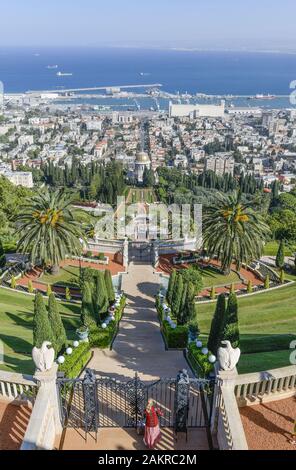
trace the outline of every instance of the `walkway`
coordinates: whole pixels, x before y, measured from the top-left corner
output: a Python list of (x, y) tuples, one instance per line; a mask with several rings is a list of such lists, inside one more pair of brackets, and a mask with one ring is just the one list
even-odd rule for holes
[(189, 369), (182, 351), (166, 351), (164, 345), (155, 308), (155, 296), (159, 287), (159, 275), (155, 274), (151, 264), (144, 264), (130, 263), (128, 274), (124, 275), (122, 288), (127, 296), (127, 306), (120, 326), (120, 330), (114, 343), (112, 351), (106, 350), (95, 350), (93, 358), (89, 364), (90, 368), (95, 369), (101, 376), (110, 376), (119, 380), (134, 377), (136, 371), (142, 380), (147, 381), (157, 380), (161, 377), (175, 377), (179, 370), (184, 368)]

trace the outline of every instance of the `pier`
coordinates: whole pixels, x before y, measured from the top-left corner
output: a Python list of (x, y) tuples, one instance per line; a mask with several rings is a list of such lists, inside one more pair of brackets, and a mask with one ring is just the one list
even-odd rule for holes
[(153, 89), (154, 88), (159, 88), (163, 86), (162, 84), (157, 83), (155, 84), (148, 84), (126, 85), (121, 85), (94, 87), (64, 89), (48, 90), (30, 90), (26, 92), (27, 94), (56, 93), (58, 94), (71, 93), (89, 91), (110, 90), (112, 93), (112, 90), (116, 90), (118, 92), (125, 89), (130, 89), (149, 88)]

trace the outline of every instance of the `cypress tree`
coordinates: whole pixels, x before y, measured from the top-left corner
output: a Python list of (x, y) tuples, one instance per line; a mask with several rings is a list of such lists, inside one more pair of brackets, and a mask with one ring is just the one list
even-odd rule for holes
[(95, 310), (98, 315), (99, 319), (101, 316), (101, 314), (106, 313), (108, 309), (109, 305), (108, 296), (104, 275), (102, 272), (98, 272), (97, 278), (96, 279), (96, 283), (94, 297), (94, 304)]
[(12, 289), (16, 289), (17, 284), (16, 281), (14, 274), (11, 278), (10, 282), (10, 286)]
[(92, 324), (96, 324), (95, 318), (95, 314), (93, 306), (92, 291), (91, 286), (89, 282), (84, 282), (82, 289), (82, 294), (81, 315), (81, 323), (85, 326), (91, 326)]
[(47, 296), (49, 297), (52, 293), (52, 289), (50, 284), (48, 284), (47, 287)]
[(238, 306), (236, 294), (232, 293), (229, 295), (226, 313), (226, 318), (222, 336), (222, 340), (227, 340), (231, 342), (233, 348), (239, 347), (240, 340), (238, 322)]
[(28, 293), (32, 293), (31, 294), (35, 291), (34, 290), (33, 284), (31, 278), (28, 282), (28, 287), (27, 285), (28, 289)]
[(214, 285), (211, 290), (210, 297), (213, 301), (216, 297), (216, 293)]
[(173, 294), (172, 303), (171, 307), (174, 314), (179, 319), (179, 315), (182, 298), (183, 290), (183, 279), (182, 275), (178, 272), (176, 279), (175, 286)]
[(270, 285), (270, 278), (268, 274), (267, 275), (264, 282), (264, 287), (265, 289), (269, 289)]
[(177, 274), (176, 270), (173, 270), (171, 274), (169, 279), (169, 283), (167, 293), (167, 301), (170, 306), (171, 306), (175, 285)]
[(195, 288), (193, 283), (189, 281), (188, 285), (186, 299), (186, 303), (184, 313), (184, 324), (189, 323), (187, 322), (195, 321), (196, 312), (195, 307)]
[(281, 269), (280, 276), (280, 280), (283, 285), (285, 281), (285, 273), (283, 269)]
[(72, 300), (71, 299), (71, 293), (69, 288), (67, 287), (65, 290), (65, 299), (68, 301)]
[(0, 268), (1, 268), (5, 267), (6, 263), (6, 259), (3, 246), (1, 239), (0, 241)]
[(48, 304), (48, 315), (53, 335), (54, 342), (55, 348), (56, 353), (59, 353), (64, 345), (66, 344), (67, 340), (65, 329), (59, 312), (58, 304), (56, 300), (55, 296), (52, 292), (49, 297)]
[(253, 291), (253, 285), (251, 280), (248, 281), (247, 289), (247, 293), (252, 293)]
[(276, 257), (276, 266), (281, 269), (284, 267), (284, 257), (285, 245), (283, 240), (281, 240), (279, 246), (278, 251)]
[(219, 295), (217, 300), (215, 312), (212, 320), (210, 332), (208, 340), (208, 348), (213, 354), (217, 355), (218, 348), (220, 347), (226, 315), (226, 299), (224, 294)]
[(177, 323), (180, 324), (185, 324), (187, 320), (186, 319), (186, 305), (187, 297), (188, 285), (184, 285), (182, 294), (179, 312), (179, 314), (177, 319)]
[(104, 276), (105, 282), (106, 287), (109, 301), (109, 303), (113, 303), (115, 299), (115, 295), (114, 290), (112, 279), (111, 271), (109, 270), (105, 270)]
[(54, 338), (53, 333), (49, 319), (49, 317), (45, 307), (42, 294), (38, 292), (35, 297), (34, 304), (34, 308), (33, 331), (33, 345), (39, 348), (41, 347), (44, 341), (50, 341), (54, 346)]

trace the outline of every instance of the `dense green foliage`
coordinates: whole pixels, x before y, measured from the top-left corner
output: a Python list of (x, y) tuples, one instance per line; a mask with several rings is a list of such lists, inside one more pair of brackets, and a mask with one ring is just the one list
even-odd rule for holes
[(94, 326), (91, 326), (90, 331), (90, 338), (89, 338), (91, 346), (96, 348), (105, 349), (111, 347), (113, 341), (116, 335), (118, 330), (118, 326), (123, 314), (125, 306), (126, 300), (123, 296), (120, 303), (120, 306), (116, 308), (115, 313), (115, 321), (109, 323), (109, 325), (104, 329), (99, 325), (98, 327)]
[(56, 353), (59, 353), (66, 343), (67, 339), (65, 329), (60, 315), (58, 303), (53, 293), (49, 295), (48, 304), (48, 315), (53, 335), (53, 340)]
[(168, 348), (174, 348), (183, 349), (187, 346), (188, 338), (188, 325), (178, 325), (174, 330), (166, 320), (164, 320), (162, 324), (162, 331), (165, 338), (166, 342)]
[(174, 291), (173, 294), (171, 306), (172, 311), (176, 318), (179, 319), (180, 317), (180, 309), (181, 305), (184, 286), (183, 280), (183, 276), (182, 276), (179, 271), (177, 274)]
[(211, 257), (217, 256), (220, 261), (223, 272), (229, 273), (232, 262), (234, 261), (239, 269), (244, 262), (247, 263), (257, 258), (260, 258), (263, 252), (264, 243), (269, 234), (269, 229), (262, 216), (256, 209), (258, 201), (254, 200), (247, 203), (243, 203), (239, 192), (229, 195), (218, 194), (215, 204), (206, 208), (203, 218), (203, 236), (204, 246), (207, 250), (208, 255)]
[(208, 340), (208, 349), (217, 355), (217, 351), (221, 344), (221, 340), (223, 339), (223, 332), (226, 316), (226, 299), (224, 294), (220, 294), (218, 297), (215, 312), (211, 324), (210, 332)]
[(279, 268), (283, 268), (285, 261), (284, 262), (285, 251), (285, 247), (284, 240), (280, 240), (279, 246), (276, 258), (276, 266)]
[(228, 300), (224, 327), (222, 335), (222, 340), (227, 340), (231, 343), (233, 348), (237, 348), (240, 344), (240, 339), (238, 321), (238, 304), (236, 295), (234, 293), (230, 293)]
[(90, 283), (91, 282), (86, 281), (83, 283), (82, 292), (81, 317), (81, 321), (82, 325), (89, 327), (93, 324), (96, 324), (96, 317), (93, 304), (93, 298), (92, 287)]
[(114, 287), (113, 287), (111, 271), (108, 269), (106, 269), (104, 274), (105, 284), (107, 291), (108, 298), (109, 302), (110, 303), (114, 302), (115, 298)]
[(73, 348), (73, 351), (71, 355), (64, 354), (65, 360), (63, 364), (59, 365), (59, 372), (62, 372), (66, 378), (70, 379), (74, 379), (78, 377), (91, 358), (91, 352), (89, 343), (81, 342), (77, 348)]
[(44, 341), (48, 341), (55, 345), (53, 333), (51, 325), (49, 320), (49, 316), (44, 303), (42, 294), (38, 292), (35, 297), (34, 308), (33, 333), (33, 345), (39, 348), (41, 347)]
[(19, 235), (18, 248), (22, 253), (29, 253), (30, 257), (33, 262), (39, 261), (43, 266), (48, 265), (58, 267), (60, 262), (69, 254), (80, 255), (82, 250), (81, 239), (83, 239), (84, 235), (80, 225), (75, 218), (75, 211), (72, 206), (72, 198), (62, 191), (51, 191), (43, 190), (25, 201), (21, 208), (21, 212), (17, 215), (16, 220), (17, 228), (16, 233)]
[(44, 180), (49, 186), (56, 187), (63, 187), (79, 189), (79, 194), (82, 199), (96, 200), (104, 203), (115, 204), (117, 200), (117, 196), (122, 196), (126, 187), (125, 180), (125, 173), (122, 166), (116, 162), (110, 162), (105, 165), (94, 162), (88, 165), (82, 165), (78, 159), (74, 157), (71, 166), (66, 165), (65, 168), (59, 167), (50, 162), (44, 164), (41, 168)]
[(214, 365), (209, 362), (208, 359), (208, 355), (204, 355), (201, 351), (201, 349), (197, 348), (196, 344), (193, 342), (189, 345), (188, 350), (188, 359), (190, 363), (191, 366), (197, 375), (198, 377), (207, 378), (209, 374), (213, 372), (214, 370)]
[(166, 296), (168, 304), (170, 305), (172, 304), (173, 294), (175, 289), (175, 285), (177, 276), (177, 271), (175, 270), (173, 270), (170, 276), (169, 281), (168, 288)]
[(0, 240), (0, 269), (5, 267), (6, 262), (6, 258), (4, 252), (3, 245), (1, 239)]
[(96, 282), (94, 296), (94, 305), (96, 314), (98, 319), (101, 319), (103, 314), (107, 312), (109, 305), (108, 294), (105, 281), (104, 273), (100, 271), (99, 271), (96, 278)]

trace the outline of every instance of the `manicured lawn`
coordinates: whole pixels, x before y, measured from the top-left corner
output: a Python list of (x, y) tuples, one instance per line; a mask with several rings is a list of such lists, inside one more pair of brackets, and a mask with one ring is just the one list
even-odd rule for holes
[[(278, 251), (279, 246), (278, 242), (274, 241), (271, 241), (266, 244), (264, 248), (264, 255), (267, 256), (276, 256)], [(291, 256), (296, 249), (296, 245), (293, 250), (292, 248), (285, 247), (285, 256)]]
[[(4, 345), (4, 364), (0, 362), (0, 369), (31, 374), (34, 370), (33, 364), (31, 359), (32, 341), (33, 297), (16, 292), (12, 292), (0, 287), (0, 339)], [(67, 333), (68, 339), (75, 339), (75, 331), (79, 324), (80, 306), (68, 303), (59, 303), (60, 307), (60, 311)]]
[(222, 286), (229, 285), (235, 283), (240, 282), (240, 279), (238, 275), (233, 271), (228, 275), (224, 275), (218, 271), (213, 268), (209, 267), (208, 267), (204, 269), (203, 268), (202, 273), (204, 288), (215, 286), (224, 285)]
[[(243, 298), (239, 298), (239, 324), (241, 339), (241, 348), (243, 353), (240, 366), (245, 370), (249, 367), (251, 371), (272, 368), (272, 358), (275, 358), (273, 367), (280, 367), (276, 364), (285, 365), (289, 365), (289, 347), (292, 340), (296, 338), (296, 284), (272, 291)], [(208, 334), (212, 318), (215, 308), (215, 303), (201, 305), (203, 304), (197, 304), (197, 318), (201, 331), (204, 335)]]
[(79, 267), (71, 266), (64, 266), (66, 267), (62, 267), (57, 275), (52, 275), (49, 273), (44, 274), (40, 279), (42, 283), (43, 282), (47, 284), (56, 285), (63, 284), (61, 285), (72, 287), (78, 287), (79, 285)]

